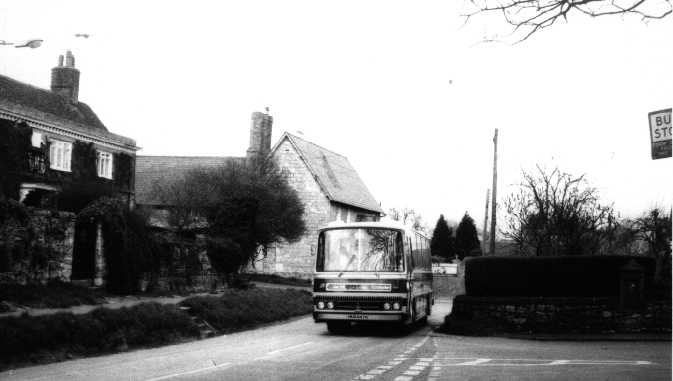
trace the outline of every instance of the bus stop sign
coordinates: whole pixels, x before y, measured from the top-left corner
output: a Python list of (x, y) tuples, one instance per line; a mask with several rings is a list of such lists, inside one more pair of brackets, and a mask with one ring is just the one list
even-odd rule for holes
[(652, 159), (668, 158), (672, 157), (672, 135), (673, 137), (671, 120), (672, 108), (651, 112), (648, 115), (650, 129), (651, 143), (651, 149)]

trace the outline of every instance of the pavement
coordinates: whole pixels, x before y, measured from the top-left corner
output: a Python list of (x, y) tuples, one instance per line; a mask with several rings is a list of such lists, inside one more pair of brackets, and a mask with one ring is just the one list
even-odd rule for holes
[(253, 330), (168, 346), (17, 369), (0, 373), (0, 379), (9, 381), (22, 380), (136, 380), (149, 381), (172, 380), (336, 380), (436, 381), (441, 380), (565, 380), (570, 379), (593, 380), (671, 380), (671, 342), (559, 341), (538, 341), (496, 337), (467, 337), (442, 334), (432, 331), (451, 309), (451, 299), (438, 299), (426, 326), (418, 326), (409, 331), (386, 327), (361, 326), (339, 335), (329, 333), (323, 323), (317, 324), (309, 317), (302, 317)]

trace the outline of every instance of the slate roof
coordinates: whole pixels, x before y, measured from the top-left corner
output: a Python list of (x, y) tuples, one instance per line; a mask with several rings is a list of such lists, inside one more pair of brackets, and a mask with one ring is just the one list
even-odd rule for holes
[(190, 170), (198, 168), (221, 168), (231, 161), (241, 161), (246, 159), (242, 157), (224, 157), (202, 156), (143, 156), (137, 155), (136, 160), (135, 179), (136, 203), (144, 205), (159, 206), (164, 205), (153, 191), (155, 182), (165, 181), (182, 177)]
[(288, 139), (300, 155), (328, 198), (332, 201), (341, 203), (376, 212), (382, 213), (383, 211), (364, 183), (346, 157), (329, 150), (318, 145), (286, 132), (276, 144), (270, 153), (273, 154), (283, 140)]
[(25, 118), (52, 125), (99, 138), (135, 147), (135, 141), (126, 137), (109, 132), (105, 126), (88, 105), (82, 102), (72, 103), (56, 93), (18, 81), (6, 76), (0, 75), (0, 110), (4, 110)]

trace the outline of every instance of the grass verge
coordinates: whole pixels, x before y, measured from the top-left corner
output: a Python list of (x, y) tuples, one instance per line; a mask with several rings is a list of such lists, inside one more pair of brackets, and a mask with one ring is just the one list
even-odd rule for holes
[[(0, 371), (12, 367), (41, 363), (60, 361), (76, 357), (119, 352), (134, 348), (157, 346), (200, 338), (200, 329), (196, 321), (205, 320), (221, 333), (243, 330), (262, 324), (308, 313), (312, 310), (311, 293), (302, 290), (253, 288), (246, 290), (230, 290), (221, 296), (203, 296), (188, 298), (178, 305), (169, 304), (147, 303), (116, 309), (99, 308), (87, 314), (60, 313), (49, 315), (0, 318)], [(188, 312), (178, 307), (189, 306)]]

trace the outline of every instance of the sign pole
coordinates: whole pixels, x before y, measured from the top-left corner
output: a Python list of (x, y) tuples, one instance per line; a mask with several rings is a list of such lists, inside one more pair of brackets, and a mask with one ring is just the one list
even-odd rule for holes
[(490, 255), (495, 255), (495, 238), (496, 226), (497, 186), (497, 149), (498, 133), (498, 129), (496, 128), (493, 140), (494, 144), (493, 176), (492, 192), (491, 219), (491, 223), (490, 240), (489, 244), (490, 248)]

